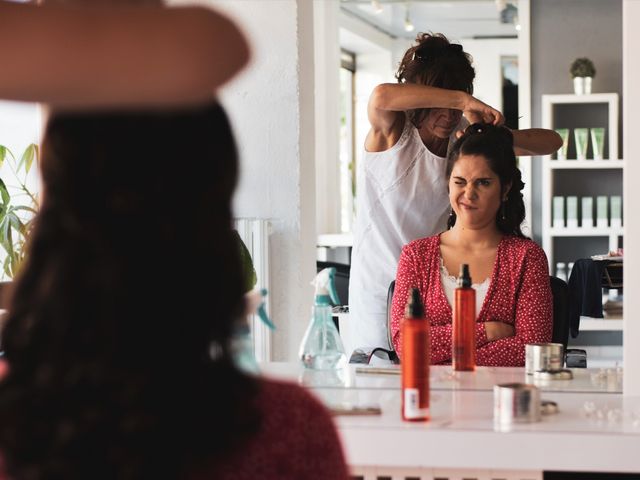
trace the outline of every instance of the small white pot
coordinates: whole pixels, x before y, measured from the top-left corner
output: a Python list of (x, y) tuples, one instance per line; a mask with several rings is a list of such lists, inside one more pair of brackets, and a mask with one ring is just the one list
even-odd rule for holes
[(592, 92), (592, 77), (584, 77), (584, 93), (587, 94), (591, 94)]
[(592, 77), (574, 77), (573, 79), (574, 89), (574, 93), (577, 95), (590, 94), (592, 90)]

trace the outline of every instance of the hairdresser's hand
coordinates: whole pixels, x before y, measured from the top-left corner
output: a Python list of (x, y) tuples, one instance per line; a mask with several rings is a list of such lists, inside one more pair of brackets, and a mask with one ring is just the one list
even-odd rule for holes
[(493, 341), (508, 337), (515, 336), (515, 330), (513, 326), (509, 324), (497, 321), (490, 321), (485, 323), (485, 330), (488, 341)]
[(503, 125), (505, 121), (504, 117), (501, 112), (470, 95), (467, 95), (463, 110), (463, 114), (470, 124), (477, 123), (484, 123), (496, 125)]

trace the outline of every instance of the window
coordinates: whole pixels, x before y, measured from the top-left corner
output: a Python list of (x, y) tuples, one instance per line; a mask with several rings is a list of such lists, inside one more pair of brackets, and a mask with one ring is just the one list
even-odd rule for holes
[(354, 106), (355, 93), (354, 89), (355, 81), (356, 58), (354, 54), (343, 50), (341, 54), (340, 81), (340, 103), (339, 107), (340, 123), (339, 157), (340, 187), (340, 231), (344, 233), (352, 231), (355, 206), (354, 202), (355, 192), (355, 162), (354, 147), (355, 143)]

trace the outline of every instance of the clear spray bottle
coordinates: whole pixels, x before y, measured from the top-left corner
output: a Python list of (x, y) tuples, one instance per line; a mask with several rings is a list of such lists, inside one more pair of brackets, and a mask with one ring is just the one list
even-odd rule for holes
[(339, 334), (332, 317), (332, 301), (335, 305), (340, 303), (334, 284), (335, 268), (330, 267), (319, 272), (312, 283), (315, 287), (315, 297), (312, 309), (312, 318), (301, 343), (299, 354), (303, 364), (307, 368), (319, 370), (335, 370), (343, 368), (346, 364), (346, 353)]
[(474, 371), (476, 367), (476, 351), (475, 328), (476, 315), (475, 306), (475, 290), (473, 289), (468, 264), (462, 264), (457, 282), (457, 287), (454, 292), (452, 354), (452, 362), (454, 371)]

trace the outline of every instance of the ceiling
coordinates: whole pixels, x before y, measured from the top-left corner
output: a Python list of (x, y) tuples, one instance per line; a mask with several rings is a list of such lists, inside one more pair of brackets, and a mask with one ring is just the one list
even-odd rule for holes
[[(354, 16), (395, 38), (404, 38), (413, 40), (418, 32), (440, 32), (453, 39), (517, 37), (517, 0), (370, 0), (341, 0), (341, 10), (347, 14)], [(405, 28), (408, 13), (408, 22), (414, 25), (414, 30), (409, 31)]]

